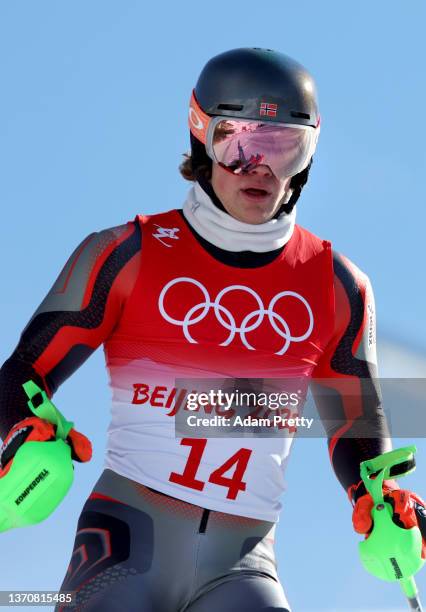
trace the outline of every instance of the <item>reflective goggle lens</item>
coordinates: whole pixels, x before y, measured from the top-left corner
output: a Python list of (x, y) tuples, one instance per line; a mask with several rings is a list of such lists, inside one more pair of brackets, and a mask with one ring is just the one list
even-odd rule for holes
[(242, 120), (223, 119), (212, 123), (208, 139), (207, 147), (213, 154), (213, 159), (236, 174), (248, 172), (257, 166), (267, 165), (276, 176), (280, 178), (293, 176), (304, 169), (308, 164), (314, 152), (319, 130), (309, 126), (292, 126), (270, 122), (265, 122)]

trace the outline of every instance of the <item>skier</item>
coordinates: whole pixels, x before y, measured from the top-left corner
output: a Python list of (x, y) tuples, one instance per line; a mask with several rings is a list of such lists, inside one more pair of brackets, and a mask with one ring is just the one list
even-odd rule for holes
[[(331, 465), (354, 507), (354, 529), (367, 535), (371, 528), (371, 500), (360, 480), (359, 463), (392, 448), (376, 377), (374, 300), (369, 278), (348, 259), (332, 250), (331, 245), (295, 223), (296, 205), (309, 174), (320, 128), (315, 83), (306, 69), (289, 57), (268, 49), (247, 48), (228, 51), (211, 59), (202, 71), (191, 97), (189, 116), (191, 151), (179, 169), (192, 186), (182, 209), (136, 218), (132, 222), (89, 235), (74, 251), (53, 286), (25, 328), (16, 349), (0, 370), (0, 433), (3, 438), (0, 478), (13, 468), (14, 455), (24, 443), (54, 439), (55, 427), (31, 414), (21, 385), (31, 378), (50, 395), (103, 343), (112, 388), (112, 411), (104, 469), (80, 515), (73, 552), (61, 589), (76, 592), (75, 609), (88, 611), (205, 612), (213, 610), (254, 612), (291, 610), (277, 575), (273, 543), (291, 437), (199, 438), (175, 437), (175, 419), (181, 400), (175, 379), (226, 377), (232, 379), (279, 379), (290, 375), (312, 380), (319, 413), (326, 427)], [(413, 493), (399, 490), (395, 481), (385, 481), (385, 492), (404, 526), (420, 525), (425, 503)], [(91, 459), (91, 441), (72, 428), (68, 438), (75, 462)]]

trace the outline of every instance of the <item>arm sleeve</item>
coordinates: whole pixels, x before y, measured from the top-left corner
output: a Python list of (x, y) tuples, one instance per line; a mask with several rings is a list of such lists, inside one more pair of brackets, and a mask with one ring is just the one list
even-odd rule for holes
[(348, 493), (350, 499), (355, 501), (365, 491), (360, 479), (360, 462), (391, 450), (391, 441), (386, 419), (381, 403), (381, 396), (377, 370), (375, 328), (375, 309), (373, 292), (368, 277), (346, 258), (334, 252), (333, 258), (335, 298), (335, 318), (333, 335), (314, 372), (311, 389), (326, 432), (331, 463), (337, 478)]
[(123, 306), (134, 286), (139, 269), (141, 246), (141, 234), (138, 222), (130, 223), (91, 234), (75, 249), (63, 268), (54, 284), (24, 329), (16, 348), (0, 369), (0, 436), (4, 439), (12, 426), (22, 419), (32, 415), (27, 405), (27, 399), (21, 385), (31, 378), (51, 396), (62, 383), (84, 362), (109, 335), (119, 320)]

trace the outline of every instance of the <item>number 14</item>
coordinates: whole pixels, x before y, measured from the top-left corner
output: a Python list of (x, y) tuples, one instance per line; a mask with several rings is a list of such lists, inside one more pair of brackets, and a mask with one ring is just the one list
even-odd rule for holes
[[(245, 491), (246, 487), (246, 483), (242, 481), (252, 450), (244, 448), (241, 448), (210, 474), (208, 481), (212, 483), (228, 488), (227, 497), (229, 499), (235, 500), (240, 491)], [(171, 472), (169, 477), (169, 481), (190, 488), (202, 491), (206, 483), (203, 481), (196, 479), (196, 474), (200, 464), (207, 443), (207, 439), (203, 439), (183, 438), (179, 444), (191, 447), (185, 468), (182, 474)], [(231, 469), (235, 464), (235, 469), (232, 477), (228, 477), (224, 476), (225, 472)]]

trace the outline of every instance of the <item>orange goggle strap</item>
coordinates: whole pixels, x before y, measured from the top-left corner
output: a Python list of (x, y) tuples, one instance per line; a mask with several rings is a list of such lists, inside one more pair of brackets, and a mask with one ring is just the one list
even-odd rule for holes
[(207, 133), (210, 122), (212, 118), (203, 111), (198, 104), (193, 90), (191, 97), (189, 110), (188, 121), (189, 127), (193, 135), (205, 145), (207, 141)]

